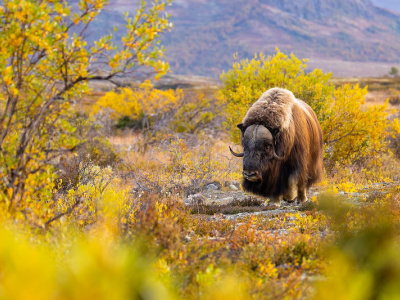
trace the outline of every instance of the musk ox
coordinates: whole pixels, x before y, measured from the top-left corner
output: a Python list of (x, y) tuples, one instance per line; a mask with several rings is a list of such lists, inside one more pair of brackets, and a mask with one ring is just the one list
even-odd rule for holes
[(236, 153), (230, 148), (231, 153), (238, 157), (243, 157), (243, 181), (242, 185), (245, 190), (265, 197), (269, 197), (272, 202), (279, 206), (282, 199), (291, 202), (297, 199), (300, 203), (306, 201), (306, 192), (311, 185), (319, 181), (323, 174), (323, 142), (322, 131), (316, 115), (309, 105), (294, 97), (293, 93), (285, 89), (273, 88), (264, 93), (249, 109), (242, 123), (236, 125), (242, 131), (241, 140), (244, 152)]

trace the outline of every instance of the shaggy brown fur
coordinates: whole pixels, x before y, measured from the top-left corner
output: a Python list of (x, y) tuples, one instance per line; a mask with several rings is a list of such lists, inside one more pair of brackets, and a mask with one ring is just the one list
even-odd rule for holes
[[(244, 161), (243, 168), (244, 172), (257, 172), (262, 174), (260, 181), (256, 182), (243, 179), (244, 190), (268, 197), (277, 202), (283, 198), (291, 202), (297, 197), (300, 202), (306, 201), (306, 190), (321, 179), (323, 174), (323, 144), (322, 131), (314, 111), (304, 102), (295, 98), (291, 92), (285, 89), (273, 88), (264, 93), (250, 108), (243, 121), (238, 127), (242, 129), (242, 142), (244, 149)], [(243, 138), (247, 128), (255, 124), (265, 126), (272, 134), (276, 155), (285, 157), (283, 161), (274, 160), (263, 154), (261, 146), (250, 146), (243, 144)]]

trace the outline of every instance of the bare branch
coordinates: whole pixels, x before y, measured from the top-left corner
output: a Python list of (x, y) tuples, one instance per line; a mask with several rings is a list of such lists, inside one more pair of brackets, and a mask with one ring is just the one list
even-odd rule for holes
[(68, 215), (83, 201), (80, 199), (78, 199), (67, 211), (59, 214), (54, 217), (46, 222), (45, 223), (44, 225), (46, 229), (52, 222), (53, 222), (57, 220), (66, 215)]

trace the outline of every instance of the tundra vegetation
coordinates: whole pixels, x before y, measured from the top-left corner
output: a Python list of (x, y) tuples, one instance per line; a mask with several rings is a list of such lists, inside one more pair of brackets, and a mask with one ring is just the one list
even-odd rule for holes
[[(171, 26), (163, 10), (169, 2), (156, 1), (150, 5), (142, 0), (135, 15), (126, 17), (126, 26), (120, 42), (113, 41), (113, 33), (93, 43), (85, 38), (91, 24), (105, 4), (104, 0), (81, 0), (78, 5), (55, 1), (5, 0), (0, 7), (0, 299), (126, 299), (295, 299), (299, 298), (334, 299), (396, 299), (400, 294), (399, 201), (397, 149), (400, 127), (395, 110), (387, 103), (369, 106), (363, 102), (368, 89), (349, 84), (334, 86), (329, 75), (318, 70), (305, 74), (305, 62), (277, 51), (274, 56), (257, 55), (254, 59), (236, 62), (231, 69), (221, 75), (223, 85), (218, 89), (157, 90), (154, 82), (136, 80), (123, 87), (118, 86), (130, 75), (152, 73), (159, 77), (167, 72), (169, 66), (162, 61), (163, 48), (157, 44), (158, 37)], [(248, 108), (265, 90), (275, 86), (287, 88), (310, 105), (317, 114), (324, 132), (325, 156), (325, 180), (315, 189), (304, 206), (272, 211), (264, 200), (247, 195), (243, 201), (233, 198), (241, 193), (235, 184), (241, 177), (241, 163), (229, 154), (228, 144), (239, 139), (234, 125), (240, 122)], [(212, 206), (209, 197), (234, 194), (230, 205)], [(116, 87), (111, 91), (91, 90), (89, 82), (111, 82)], [(218, 194), (204, 192), (207, 188), (218, 189)]]

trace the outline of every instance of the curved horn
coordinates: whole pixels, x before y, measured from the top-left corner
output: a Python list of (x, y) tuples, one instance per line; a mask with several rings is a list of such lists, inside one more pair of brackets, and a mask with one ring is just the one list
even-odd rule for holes
[(232, 154), (233, 155), (237, 157), (243, 157), (244, 155), (244, 153), (237, 153), (232, 150), (230, 146), (229, 147), (230, 151)]
[[(281, 157), (276, 154), (275, 150), (275, 146), (273, 146), (273, 154), (275, 159), (279, 161), (281, 161), (285, 159), (285, 153), (283, 150), (283, 156)], [(273, 136), (273, 145), (276, 145), (276, 134), (274, 138)]]
[(279, 161), (281, 161), (285, 159), (285, 152), (282, 157), (279, 157), (276, 153), (274, 148), (273, 154), (274, 158)]

